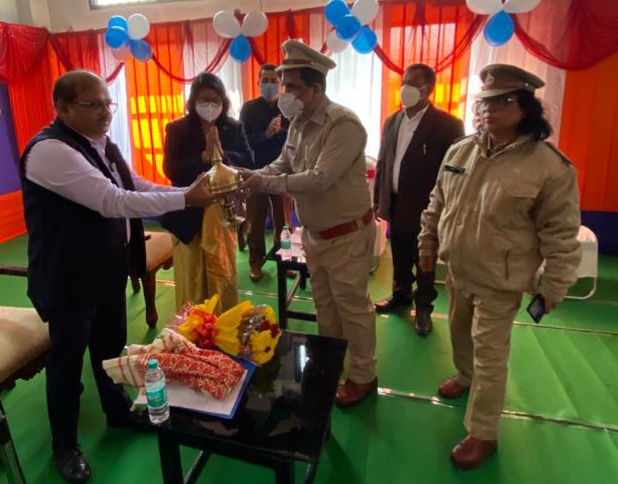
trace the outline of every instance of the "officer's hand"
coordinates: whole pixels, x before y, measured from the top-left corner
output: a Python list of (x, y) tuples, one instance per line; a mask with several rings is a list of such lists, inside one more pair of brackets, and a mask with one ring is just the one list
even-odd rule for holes
[(419, 261), (419, 265), (422, 271), (426, 273), (430, 273), (435, 272), (437, 261), (437, 256), (420, 256)]
[(214, 201), (214, 197), (211, 194), (208, 188), (208, 176), (206, 173), (202, 173), (185, 192), (185, 202), (187, 206), (197, 206), (204, 207), (209, 205)]
[(244, 169), (241, 169), (240, 172), (243, 181), (240, 187), (240, 191), (248, 191), (250, 194), (259, 192), (261, 184), (261, 176), (253, 171)]

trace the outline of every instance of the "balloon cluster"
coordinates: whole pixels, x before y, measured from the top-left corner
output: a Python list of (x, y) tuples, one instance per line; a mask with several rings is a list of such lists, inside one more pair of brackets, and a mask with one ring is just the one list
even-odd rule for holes
[(510, 40), (514, 32), (514, 22), (510, 14), (523, 13), (527, 12), (537, 7), (541, 0), (506, 0), (503, 5), (502, 0), (466, 0), (467, 5), (470, 10), (477, 14), (490, 15), (483, 32), (485, 38), (489, 45), (494, 46), (501, 46)]
[(254, 11), (247, 14), (243, 19), (242, 26), (234, 13), (227, 11), (219, 11), (213, 18), (213, 27), (216, 33), (222, 37), (233, 39), (230, 48), (230, 54), (233, 59), (240, 63), (245, 62), (252, 55), (252, 49), (248, 37), (257, 37), (262, 35), (267, 30), (268, 24), (268, 19), (265, 13), (260, 11)]
[(133, 14), (127, 20), (125, 17), (118, 15), (113, 16), (109, 19), (108, 28), (105, 34), (105, 42), (112, 48), (114, 57), (118, 60), (123, 62), (129, 59), (131, 55), (140, 61), (148, 61), (152, 56), (152, 48), (144, 39), (148, 34), (150, 30), (150, 25), (148, 20), (143, 14)]
[(351, 10), (344, 0), (332, 0), (326, 5), (325, 12), (326, 18), (335, 28), (327, 37), (326, 43), (329, 50), (334, 53), (343, 52), (350, 41), (356, 51), (362, 54), (367, 54), (372, 52), (375, 48), (377, 44), (377, 37), (374, 31), (366, 25), (375, 19), (379, 11), (379, 5), (377, 0), (357, 0)]

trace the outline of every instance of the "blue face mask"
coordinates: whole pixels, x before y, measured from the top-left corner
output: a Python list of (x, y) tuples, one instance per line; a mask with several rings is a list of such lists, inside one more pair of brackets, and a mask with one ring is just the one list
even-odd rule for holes
[(262, 95), (267, 101), (271, 101), (278, 97), (280, 93), (280, 89), (279, 84), (273, 83), (260, 83), (260, 90)]

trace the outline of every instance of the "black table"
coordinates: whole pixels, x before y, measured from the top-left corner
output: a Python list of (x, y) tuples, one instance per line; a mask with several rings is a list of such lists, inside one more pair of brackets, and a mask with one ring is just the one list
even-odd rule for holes
[[(276, 248), (272, 248), (266, 256), (266, 260), (274, 261), (277, 265), (277, 281), (278, 303), (278, 317), (280, 326), (285, 329), (289, 318), (317, 322), (316, 314), (302, 311), (290, 310), (289, 306), (298, 288), (305, 288), (308, 275), (308, 270), (305, 260), (294, 257), (290, 260), (282, 260), (281, 256), (276, 254)], [(289, 290), (287, 287), (287, 271), (297, 271), (299, 275), (297, 276)]]
[[(195, 483), (210, 455), (217, 454), (270, 468), (275, 471), (277, 484), (294, 484), (294, 461), (309, 463), (303, 483), (308, 484), (313, 482), (323, 445), (330, 431), (330, 420), (347, 344), (344, 340), (284, 331), (274, 357), (269, 363), (256, 370), (233, 419), (226, 420), (172, 407), (169, 421), (158, 427), (158, 441), (164, 484)], [(180, 445), (195, 448), (201, 451), (185, 477), (181, 467)]]

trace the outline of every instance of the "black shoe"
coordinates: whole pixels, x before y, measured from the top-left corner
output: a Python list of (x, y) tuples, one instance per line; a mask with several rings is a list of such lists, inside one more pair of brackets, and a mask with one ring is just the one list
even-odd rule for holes
[(91, 468), (78, 448), (63, 450), (54, 450), (54, 456), (55, 462), (58, 472), (65, 481), (71, 483), (82, 483), (87, 481), (92, 476)]
[(123, 428), (132, 429), (144, 433), (150, 433), (156, 431), (156, 427), (150, 422), (147, 411), (140, 412), (131, 412), (121, 418), (108, 419), (107, 423), (110, 428)]
[(384, 299), (375, 303), (376, 312), (381, 313), (386, 313), (391, 312), (400, 307), (409, 307), (413, 305), (413, 301), (412, 296), (406, 297), (400, 297), (392, 295)]
[(431, 317), (431, 313), (428, 311), (418, 311), (415, 317), (415, 331), (420, 335), (427, 335), (432, 332), (433, 324)]
[(246, 222), (243, 222), (242, 224), (237, 227), (238, 247), (239, 251), (244, 251), (247, 245), (246, 234)]

